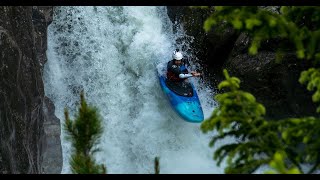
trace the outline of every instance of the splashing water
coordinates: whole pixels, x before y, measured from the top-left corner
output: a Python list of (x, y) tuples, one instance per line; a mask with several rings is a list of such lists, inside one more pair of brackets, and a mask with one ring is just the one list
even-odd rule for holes
[[(105, 164), (109, 173), (133, 173), (144, 174), (154, 173), (154, 160), (155, 156), (160, 156), (160, 173), (223, 173), (223, 167), (217, 167), (212, 159), (214, 149), (208, 146), (210, 139), (209, 135), (203, 134), (200, 129), (200, 124), (194, 124), (183, 121), (171, 108), (160, 87), (155, 65), (160, 62), (168, 62), (171, 58), (171, 53), (175, 48), (175, 40), (177, 36), (171, 31), (172, 25), (167, 15), (166, 7), (90, 7), (55, 7), (54, 20), (48, 29), (48, 61), (45, 65), (44, 74), (45, 94), (52, 99), (56, 107), (56, 116), (64, 123), (63, 109), (67, 107), (71, 115), (76, 113), (80, 100), (79, 93), (83, 89), (88, 103), (97, 107), (103, 120), (104, 132), (99, 145), (101, 151), (95, 154), (97, 162)], [(213, 95), (210, 89), (198, 80), (192, 79), (198, 90), (198, 94), (203, 107), (205, 118), (208, 118), (216, 105), (212, 99)], [(62, 130), (61, 136), (63, 152), (63, 168), (62, 173), (70, 173), (69, 159), (71, 152), (70, 144), (65, 140), (65, 134)]]

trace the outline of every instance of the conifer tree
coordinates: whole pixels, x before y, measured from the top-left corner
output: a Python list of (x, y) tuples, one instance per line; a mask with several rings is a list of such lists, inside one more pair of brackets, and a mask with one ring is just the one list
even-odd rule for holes
[[(214, 136), (209, 145), (213, 146), (215, 142), (229, 136), (234, 137), (240, 141), (222, 146), (215, 151), (214, 157), (219, 165), (223, 159), (227, 158), (227, 166), (225, 170), (226, 173), (251, 173), (261, 166), (268, 164), (277, 171), (269, 171), (266, 173), (313, 173), (320, 168), (320, 157), (319, 153), (320, 145), (320, 119), (316, 117), (290, 118), (279, 120), (264, 120), (265, 110), (262, 104), (256, 102), (254, 96), (249, 93), (240, 90), (240, 80), (235, 77), (230, 77), (225, 69), (224, 74), (227, 79), (219, 84), (219, 89), (229, 89), (225, 93), (217, 94), (215, 98), (219, 104), (218, 108), (214, 110), (212, 116), (203, 122), (201, 128), (204, 133), (214, 130), (218, 130), (218, 135)], [(240, 32), (245, 32), (252, 38), (250, 46), (248, 50), (249, 54), (256, 55), (261, 43), (266, 40), (273, 38), (277, 38), (284, 39), (291, 43), (291, 50), (294, 50), (298, 59), (308, 60), (313, 62), (314, 67), (302, 72), (299, 81), (301, 84), (306, 84), (309, 91), (315, 91), (312, 100), (316, 103), (320, 101), (320, 70), (319, 66), (320, 60), (320, 7), (280, 7), (280, 13), (273, 12), (253, 6), (247, 7), (230, 7), (215, 7), (215, 12), (204, 22), (204, 30), (209, 31), (214, 25), (221, 24), (230, 25)], [(286, 52), (288, 44), (279, 44), (277, 51), (278, 55)], [(320, 105), (316, 111), (320, 113)], [(305, 170), (301, 166), (310, 167)]]
[(96, 108), (88, 105), (85, 100), (83, 91), (80, 95), (80, 105), (78, 114), (76, 116), (75, 120), (71, 120), (67, 109), (65, 109), (65, 118), (64, 129), (67, 134), (66, 138), (71, 142), (73, 148), (70, 163), (72, 173), (79, 174), (106, 174), (106, 168), (104, 165), (100, 165), (96, 164), (93, 155), (99, 150), (95, 147), (98, 143), (102, 133), (103, 133), (102, 121), (100, 117)]
[(159, 157), (155, 157), (154, 163), (156, 164), (154, 166), (155, 170), (155, 174), (160, 174), (160, 170)]

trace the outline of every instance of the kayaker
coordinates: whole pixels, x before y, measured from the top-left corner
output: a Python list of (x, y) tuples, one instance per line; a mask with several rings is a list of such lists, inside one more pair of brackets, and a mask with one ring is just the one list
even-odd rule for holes
[(183, 61), (183, 56), (181, 52), (180, 53), (178, 48), (177, 50), (174, 51), (172, 57), (173, 59), (168, 62), (167, 67), (167, 78), (169, 81), (180, 82), (184, 81), (185, 80), (190, 77), (197, 77), (201, 75), (201, 74), (194, 71), (189, 72), (184, 65)]

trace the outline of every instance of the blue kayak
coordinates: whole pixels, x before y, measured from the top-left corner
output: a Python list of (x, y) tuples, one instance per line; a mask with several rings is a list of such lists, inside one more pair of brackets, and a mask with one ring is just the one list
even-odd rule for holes
[(171, 82), (167, 80), (164, 76), (158, 73), (160, 84), (163, 90), (167, 96), (174, 110), (186, 121), (194, 123), (199, 123), (203, 121), (204, 119), (203, 111), (196, 91), (195, 88), (191, 82)]

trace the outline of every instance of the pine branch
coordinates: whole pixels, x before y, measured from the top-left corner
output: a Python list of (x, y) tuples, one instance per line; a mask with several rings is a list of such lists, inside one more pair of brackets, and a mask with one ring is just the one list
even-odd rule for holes
[(67, 133), (67, 139), (71, 140), (73, 149), (70, 162), (72, 172), (78, 174), (97, 174), (106, 173), (106, 167), (103, 165), (97, 165), (92, 155), (100, 150), (97, 148), (92, 148), (98, 143), (101, 136), (103, 132), (102, 122), (101, 118), (98, 113), (96, 108), (88, 105), (85, 100), (83, 91), (80, 95), (81, 104), (80, 102), (79, 112), (74, 120), (70, 120), (68, 112), (65, 108), (65, 116), (66, 120), (64, 126)]

